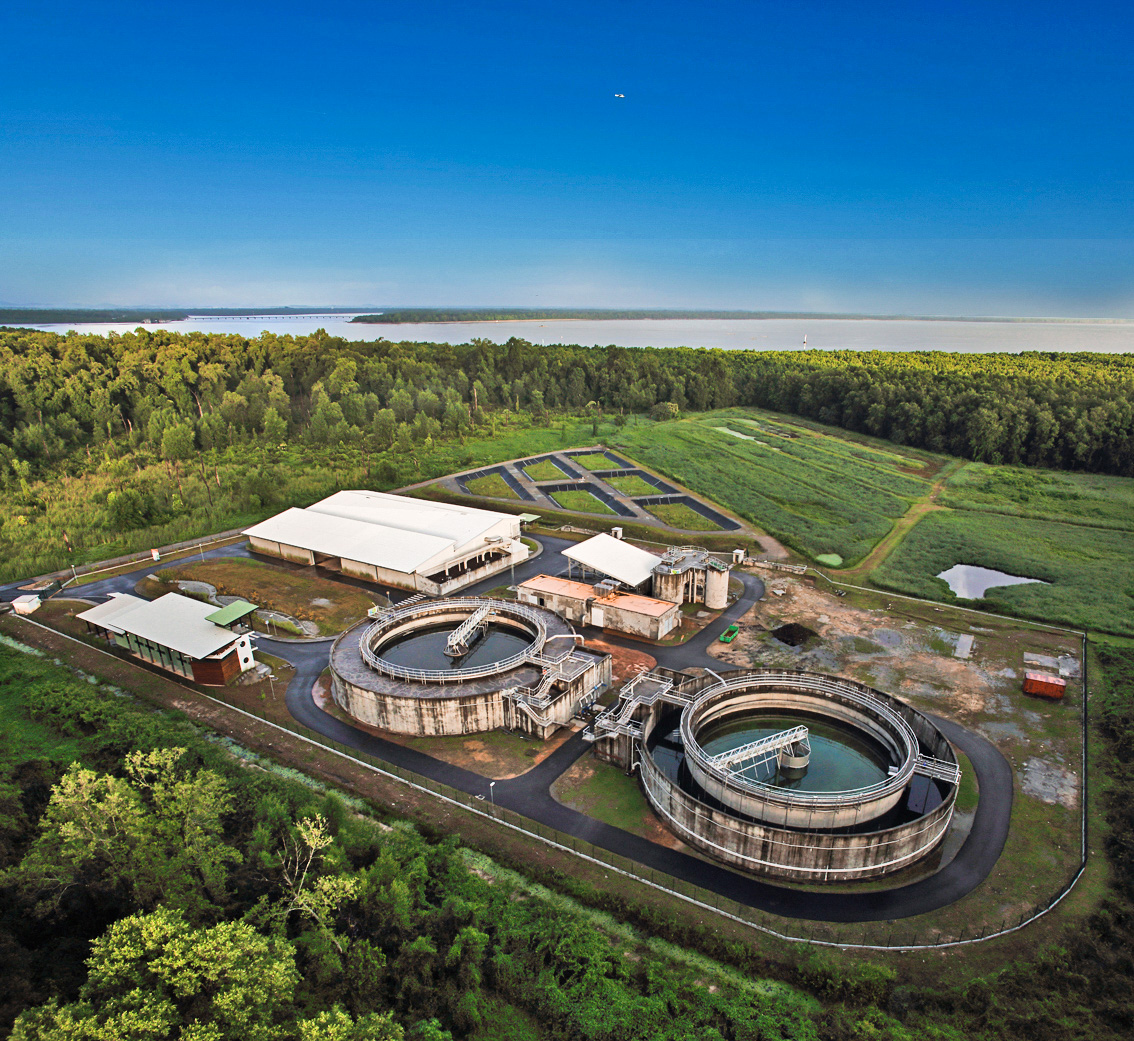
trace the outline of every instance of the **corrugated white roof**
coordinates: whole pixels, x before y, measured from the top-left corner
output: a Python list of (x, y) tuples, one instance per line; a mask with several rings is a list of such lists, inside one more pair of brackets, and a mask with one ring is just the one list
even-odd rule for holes
[(114, 623), (117, 617), (150, 602), (141, 598), (127, 594), (119, 593), (111, 593), (108, 601), (75, 616), (106, 628), (115, 629), (120, 628)]
[(599, 534), (573, 547), (562, 551), (564, 555), (592, 570), (611, 577), (627, 585), (635, 587), (650, 579), (654, 566), (661, 562), (660, 557), (606, 534)]
[(406, 573), (413, 573), (440, 554), (452, 553), (454, 540), (436, 535), (412, 531), (307, 509), (292, 508), (245, 530), (244, 534)]
[(216, 611), (216, 607), (176, 593), (169, 593), (152, 602), (125, 594), (114, 597), (108, 602), (75, 616), (113, 630), (129, 633), (158, 645), (171, 648), (191, 658), (200, 659), (215, 653), (238, 639), (236, 634), (207, 620), (206, 616)]
[(307, 508), (311, 512), (335, 516), (420, 534), (436, 536), (448, 540), (457, 551), (476, 539), (492, 534), (505, 534), (501, 531), (492, 531), (502, 522), (509, 522), (518, 532), (518, 518), (511, 515), (466, 506), (429, 501), (398, 495), (365, 490), (342, 490)]

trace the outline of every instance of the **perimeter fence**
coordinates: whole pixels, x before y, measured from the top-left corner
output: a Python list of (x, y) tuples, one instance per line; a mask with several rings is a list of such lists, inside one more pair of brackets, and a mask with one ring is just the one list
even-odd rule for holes
[[(975, 926), (964, 923), (955, 931), (921, 922), (901, 920), (843, 923), (779, 917), (610, 851), (585, 839), (566, 833), (491, 802), (489, 782), (485, 780), (486, 795), (470, 794), (333, 739), (293, 720), (281, 721), (218, 696), (166, 677), (167, 681), (194, 694), (329, 751), (409, 787), (649, 887), (783, 941), (833, 947), (879, 951), (933, 950), (977, 943), (1014, 933), (1045, 916), (1065, 899), (1086, 869), (1088, 848), (1087, 812), (1087, 673), (1086, 637), (1083, 633), (1083, 772), (1080, 863), (1045, 901), (1036, 902), (1009, 917)], [(29, 618), (23, 621), (120, 661), (128, 659)]]
[(957, 931), (904, 920), (845, 923), (784, 919), (613, 852), (587, 840), (559, 830), (491, 802), (488, 778), (484, 795), (471, 794), (332, 739), (295, 721), (281, 722), (207, 693), (203, 696), (326, 749), (382, 775), (520, 833), (681, 900), (740, 923), (778, 939), (791, 942), (854, 949), (906, 951), (937, 949), (977, 943), (1016, 932), (1048, 914), (1067, 896), (1086, 868), (1085, 856), (1050, 897), (1009, 916), (977, 926), (963, 923)]

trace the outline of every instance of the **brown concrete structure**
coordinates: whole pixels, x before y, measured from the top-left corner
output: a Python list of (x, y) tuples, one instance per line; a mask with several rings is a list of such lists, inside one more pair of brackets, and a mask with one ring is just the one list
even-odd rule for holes
[[(442, 736), (475, 733), (502, 727), (521, 730), (543, 740), (573, 719), (583, 705), (591, 703), (611, 682), (611, 657), (582, 648), (570, 625), (550, 612), (506, 601), (471, 599), (429, 602), (387, 612), (375, 622), (361, 622), (338, 638), (331, 651), (332, 695), (337, 704), (352, 717), (380, 729), (417, 736)], [(433, 628), (445, 624), (457, 625), (483, 605), (492, 608), (491, 621), (529, 634), (531, 642), (528, 648), (495, 665), (466, 669), (427, 670), (396, 666), (382, 658), (383, 647), (417, 629)]]
[[(657, 670), (624, 686), (619, 698), (594, 724), (595, 756), (638, 772), (646, 797), (661, 819), (684, 841), (723, 861), (759, 873), (800, 882), (840, 882), (879, 877), (898, 871), (928, 855), (942, 840), (951, 821), (960, 775), (951, 745), (929, 719), (897, 698), (850, 680), (788, 670), (739, 670), (698, 678)], [(885, 749), (892, 763), (887, 779), (865, 788), (844, 792), (800, 792), (746, 779), (700, 749), (697, 734), (710, 723), (757, 709), (829, 718), (862, 731)], [(681, 742), (687, 771), (697, 784), (689, 790), (676, 782), (654, 761), (649, 739), (662, 718), (681, 706)], [(895, 818), (895, 807), (904, 806), (915, 779), (927, 798), (934, 785), (940, 799), (921, 813), (906, 808)]]
[(622, 593), (601, 584), (594, 586), (581, 582), (539, 574), (517, 586), (517, 597), (520, 602), (548, 608), (569, 621), (656, 641), (661, 639), (680, 626), (681, 614), (677, 604), (632, 593)]

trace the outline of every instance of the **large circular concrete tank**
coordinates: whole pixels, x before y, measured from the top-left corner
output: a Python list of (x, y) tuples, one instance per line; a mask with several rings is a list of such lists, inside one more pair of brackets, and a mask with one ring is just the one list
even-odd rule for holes
[(728, 570), (718, 570), (711, 566), (706, 569), (705, 590), (705, 606), (710, 609), (717, 610), (725, 608), (727, 604), (728, 587), (730, 574)]

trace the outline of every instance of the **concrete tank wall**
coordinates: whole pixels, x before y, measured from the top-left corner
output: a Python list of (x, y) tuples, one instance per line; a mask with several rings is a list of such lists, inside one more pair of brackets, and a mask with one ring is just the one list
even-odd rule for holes
[(841, 882), (880, 877), (907, 866), (930, 852), (943, 838), (952, 817), (955, 789), (933, 812), (899, 827), (855, 834), (800, 831), (742, 820), (701, 803), (670, 782), (649, 756), (644, 754), (639, 775), (648, 800), (660, 817), (686, 842), (727, 863), (778, 878), (801, 882)]
[(708, 568), (706, 572), (705, 585), (705, 606), (710, 609), (717, 610), (724, 609), (727, 605), (729, 577), (729, 571), (719, 571), (714, 568)]
[(445, 736), (474, 733), (494, 729), (504, 725), (504, 713), (500, 690), (463, 696), (431, 697), (404, 697), (365, 689), (347, 681), (332, 671), (332, 696), (336, 703), (351, 716), (366, 724), (395, 733), (414, 735)]
[(652, 578), (652, 594), (655, 598), (677, 604), (685, 603), (685, 574), (677, 574), (661, 573), (654, 571)]
[[(869, 795), (828, 800), (802, 799), (790, 790), (765, 789), (756, 794), (735, 785), (705, 769), (694, 756), (687, 754), (686, 763), (694, 779), (711, 796), (740, 813), (769, 823), (804, 828), (837, 828), (853, 826), (883, 815), (900, 801), (905, 792), (907, 781), (896, 779), (893, 785)], [(761, 689), (745, 692), (724, 692), (718, 699), (698, 708), (688, 721), (694, 735), (715, 721), (751, 711), (803, 712), (838, 720), (868, 734), (887, 750), (896, 766), (918, 751), (905, 747), (898, 736), (880, 720), (852, 702), (840, 701), (831, 696)]]

